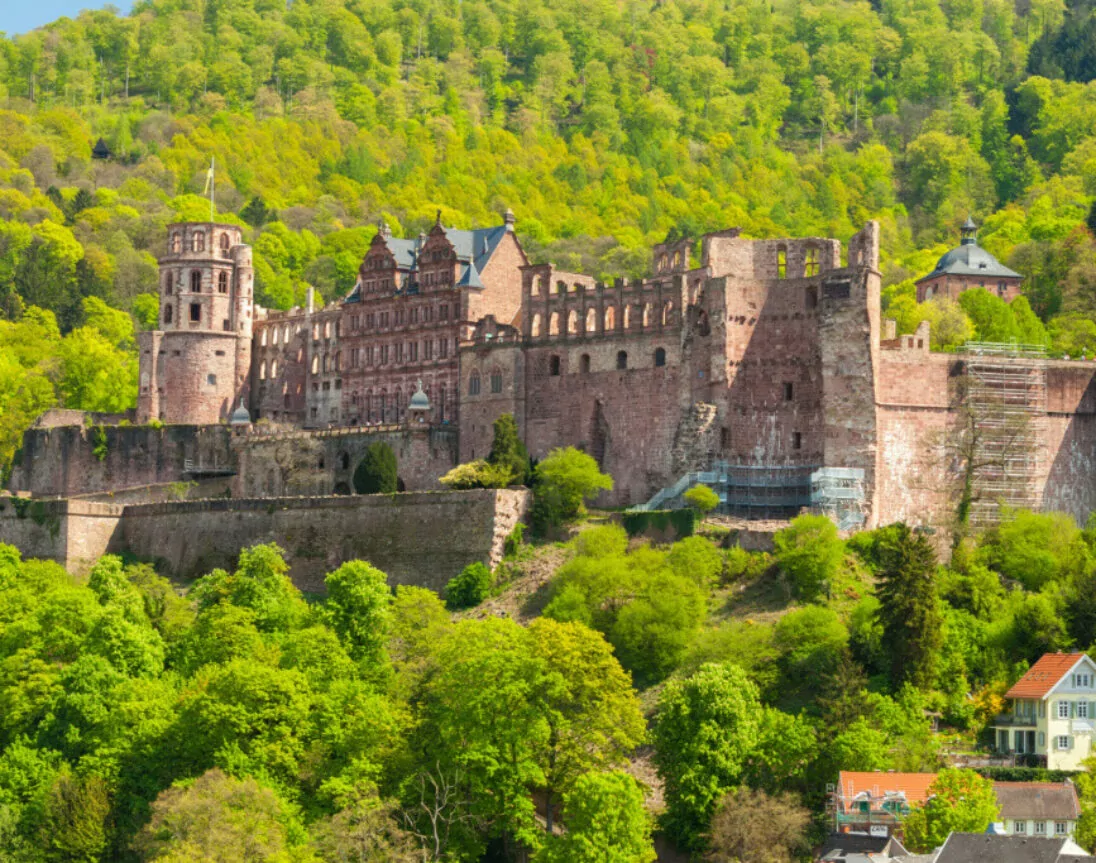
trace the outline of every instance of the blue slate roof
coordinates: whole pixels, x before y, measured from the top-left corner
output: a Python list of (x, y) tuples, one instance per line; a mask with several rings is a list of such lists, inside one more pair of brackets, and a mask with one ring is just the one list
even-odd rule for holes
[(977, 276), (988, 278), (1022, 278), (1022, 275), (1000, 264), (994, 256), (977, 244), (976, 226), (969, 216), (962, 227), (962, 238), (960, 246), (951, 250), (941, 257), (932, 272), (916, 281), (921, 281), (943, 275), (954, 275)]

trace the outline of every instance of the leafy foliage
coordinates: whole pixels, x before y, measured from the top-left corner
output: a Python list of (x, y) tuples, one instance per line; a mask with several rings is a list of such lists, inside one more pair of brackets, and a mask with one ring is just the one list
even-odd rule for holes
[(396, 457), (390, 446), (383, 442), (375, 442), (368, 447), (362, 460), (355, 469), (353, 477), (353, 487), (357, 494), (379, 494), (396, 492), (398, 485), (398, 467)]
[(1000, 809), (992, 782), (969, 770), (949, 768), (940, 771), (928, 790), (930, 797), (924, 805), (914, 809), (905, 821), (905, 834), (911, 849), (926, 853), (942, 845), (951, 832), (982, 833), (998, 818)]
[(448, 581), (445, 589), (446, 605), (453, 610), (473, 607), (486, 599), (490, 592), (493, 582), (491, 571), (481, 562), (477, 561), (465, 566), (460, 573)]
[(585, 502), (594, 498), (603, 490), (613, 490), (613, 481), (611, 477), (601, 472), (595, 460), (590, 456), (572, 447), (554, 449), (537, 465), (535, 473), (535, 500), (533, 514), (534, 523), (542, 527), (557, 526), (576, 518), (585, 512)]

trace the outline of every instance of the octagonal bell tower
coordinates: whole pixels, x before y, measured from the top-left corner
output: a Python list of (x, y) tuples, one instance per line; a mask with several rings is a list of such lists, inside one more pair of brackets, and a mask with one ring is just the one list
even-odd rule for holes
[(169, 225), (166, 252), (159, 260), (160, 313), (158, 330), (139, 334), (140, 378), (137, 412), (139, 423), (155, 419), (174, 424), (211, 424), (228, 420), (241, 399), (248, 400), (251, 343), (254, 314), (254, 280), (251, 247), (243, 244), (241, 229), (236, 225), (188, 222)]

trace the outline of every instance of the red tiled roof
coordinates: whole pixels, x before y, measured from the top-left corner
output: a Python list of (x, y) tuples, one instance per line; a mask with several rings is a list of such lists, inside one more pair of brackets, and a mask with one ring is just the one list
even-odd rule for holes
[(1083, 654), (1079, 653), (1050, 653), (1042, 656), (1014, 686), (1005, 694), (1005, 698), (1043, 698), (1077, 662)]
[(909, 805), (924, 803), (928, 797), (928, 788), (936, 778), (937, 773), (865, 772), (841, 771), (839, 775), (839, 795), (846, 801), (850, 801), (858, 794), (865, 792), (872, 797), (882, 797), (889, 792), (903, 792)]

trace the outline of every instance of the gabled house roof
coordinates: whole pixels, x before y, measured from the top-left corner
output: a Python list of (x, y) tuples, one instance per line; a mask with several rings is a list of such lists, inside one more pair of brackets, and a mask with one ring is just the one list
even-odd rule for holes
[(924, 803), (928, 798), (928, 788), (936, 778), (937, 773), (864, 772), (843, 771), (839, 772), (839, 794), (846, 803), (852, 802), (858, 795), (863, 794), (872, 798), (880, 798), (893, 794), (901, 794), (909, 806)]
[(1080, 848), (1067, 837), (1059, 838), (1044, 838), (963, 833), (951, 833), (936, 856), (936, 863), (1063, 863), (1070, 858), (1080, 856), (1087, 860), (1093, 859), (1077, 852)]
[(1000, 818), (1009, 820), (1022, 819), (1065, 821), (1077, 820), (1082, 813), (1076, 788), (1071, 782), (1051, 783), (1029, 782), (994, 782), (994, 788), (1001, 811)]
[(1044, 699), (1064, 677), (1073, 669), (1076, 664), (1087, 656), (1083, 653), (1050, 653), (1043, 655), (1013, 687), (1005, 694), (1005, 698)]

